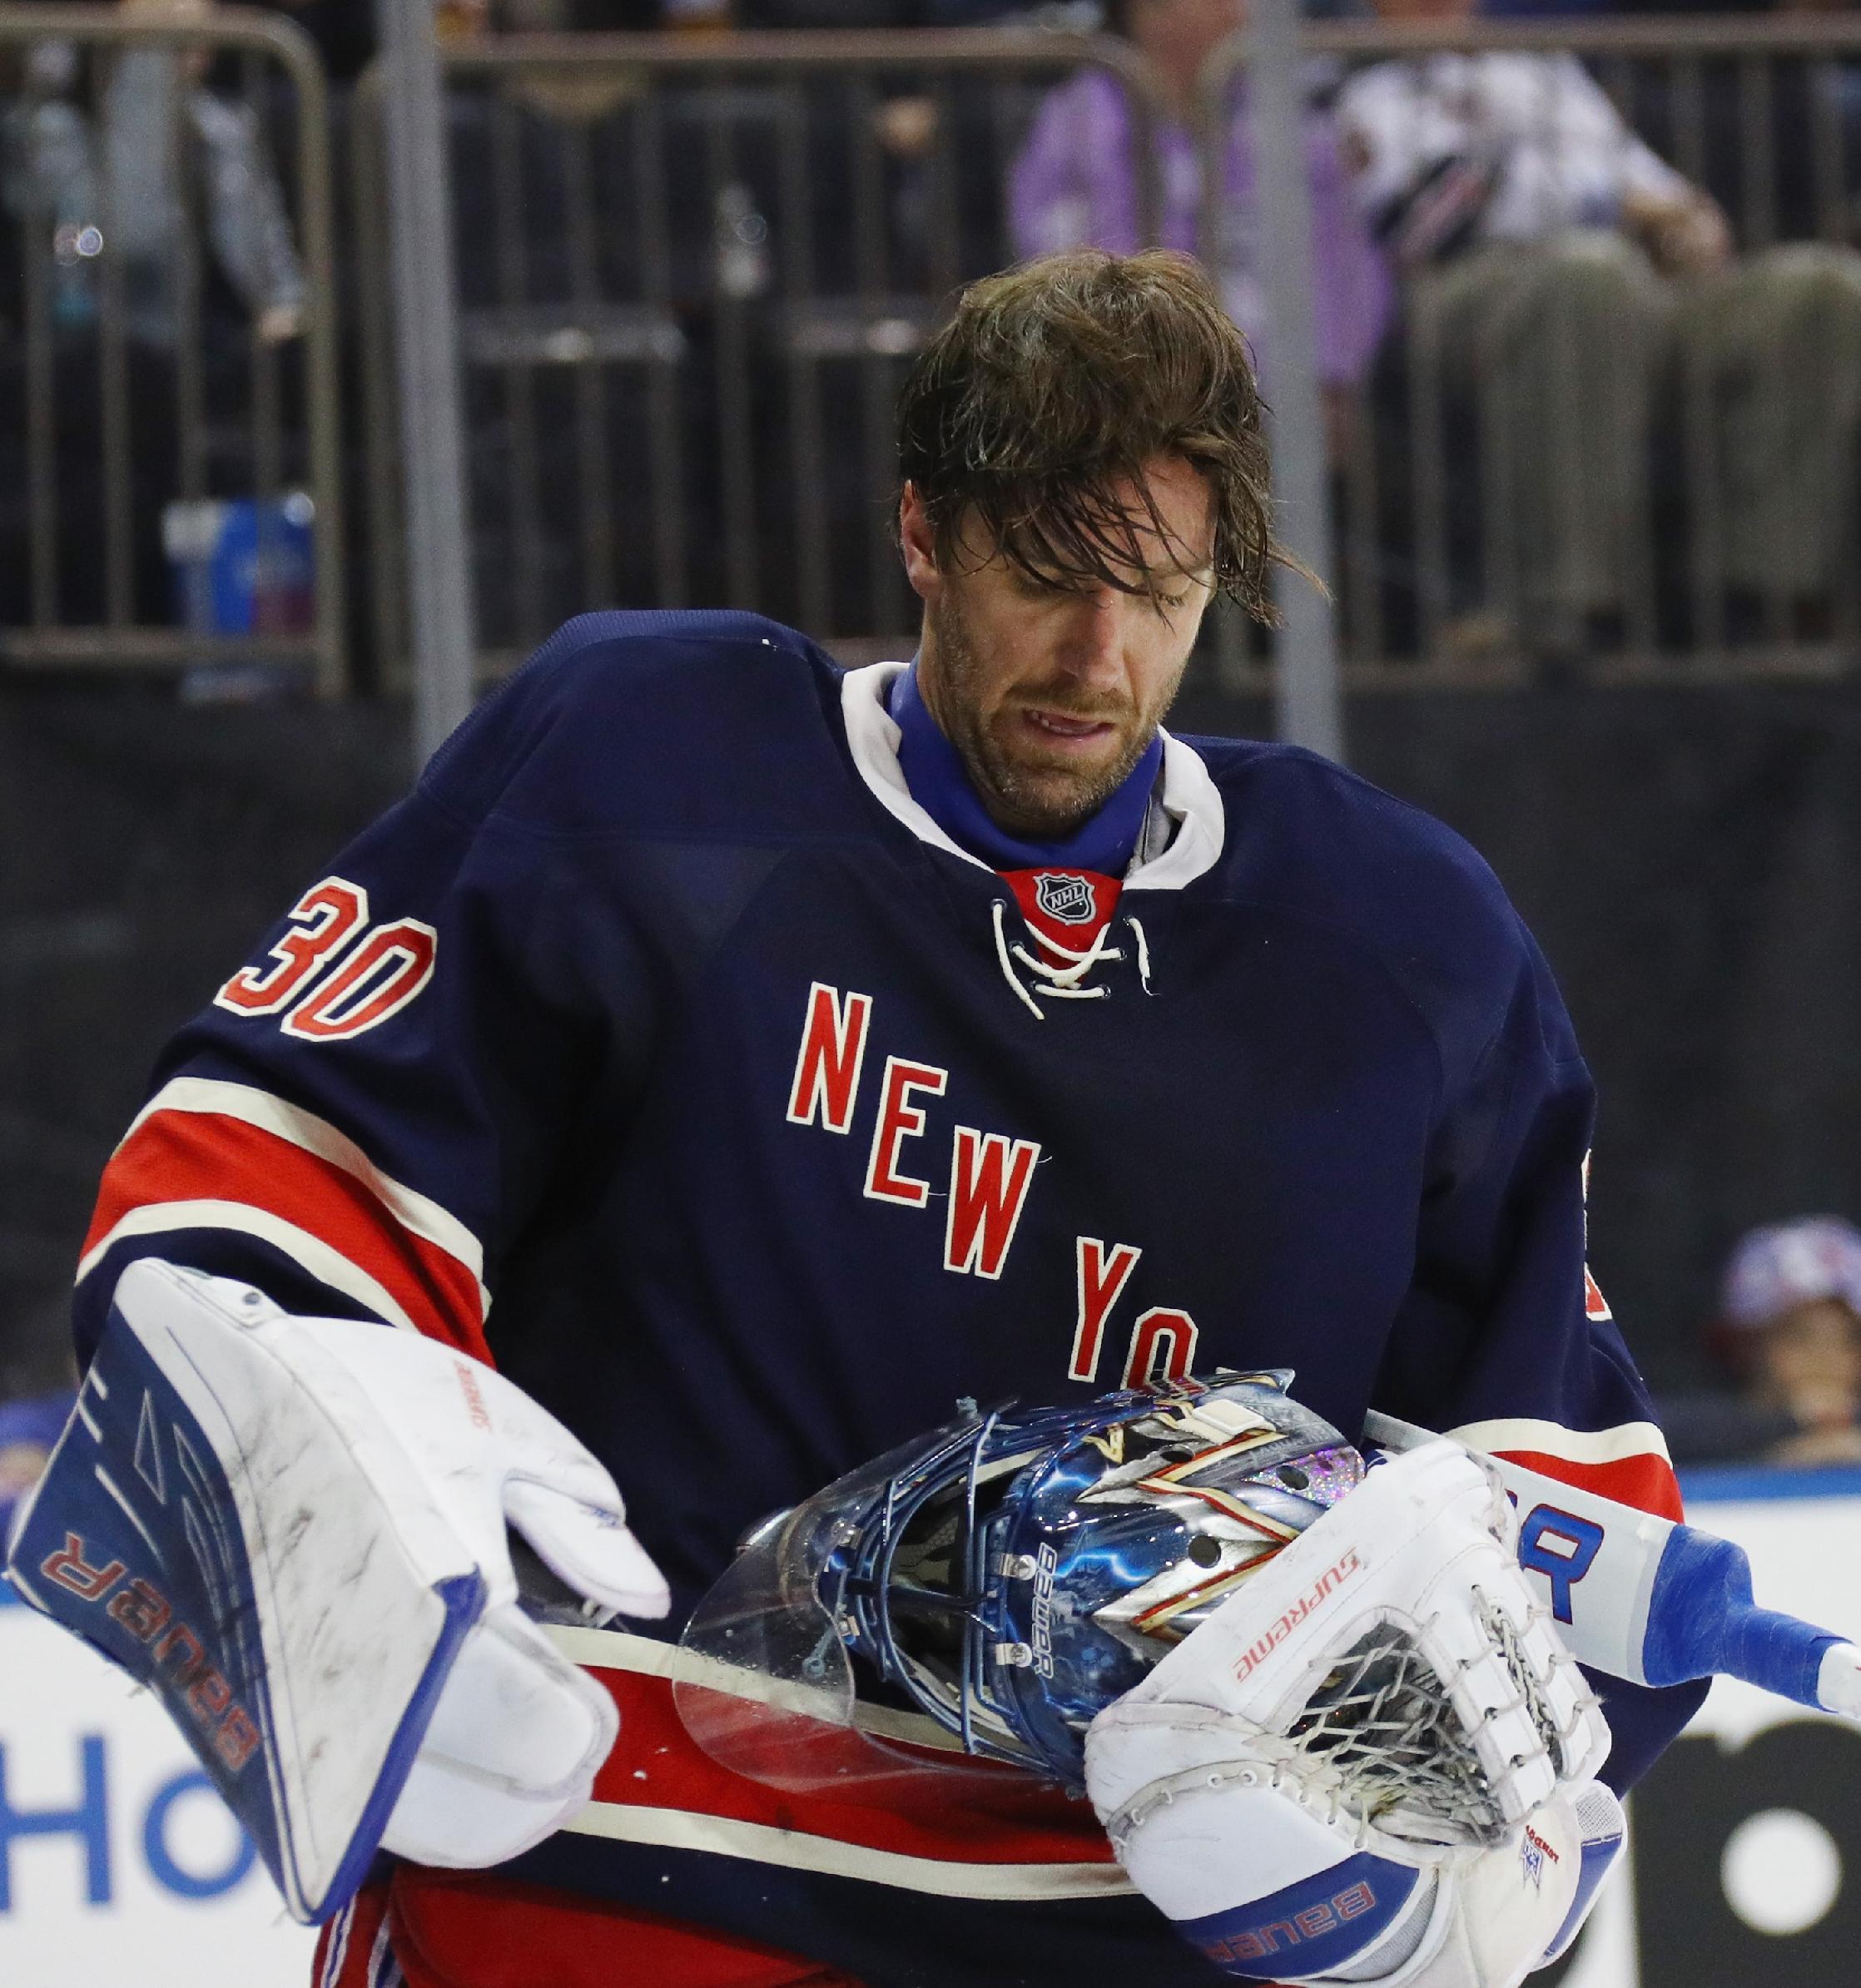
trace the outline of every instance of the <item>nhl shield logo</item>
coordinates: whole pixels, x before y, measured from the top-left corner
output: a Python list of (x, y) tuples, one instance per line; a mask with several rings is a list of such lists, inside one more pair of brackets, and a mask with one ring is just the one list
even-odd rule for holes
[(1035, 901), (1040, 911), (1060, 922), (1074, 925), (1091, 923), (1096, 913), (1096, 900), (1090, 882), (1082, 875), (1042, 871), (1035, 878)]

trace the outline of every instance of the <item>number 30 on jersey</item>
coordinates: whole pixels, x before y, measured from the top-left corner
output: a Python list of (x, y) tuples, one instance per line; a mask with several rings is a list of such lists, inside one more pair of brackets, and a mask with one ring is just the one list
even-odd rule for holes
[(214, 996), (216, 1006), (251, 1017), (278, 1015), (285, 1034), (315, 1043), (354, 1038), (388, 1021), (416, 998), (433, 977), (438, 938), (433, 927), (411, 917), (371, 926), (368, 895), (363, 886), (332, 875), (316, 883), (301, 896), (288, 915), (290, 928), (271, 948), (266, 960), (236, 972)]

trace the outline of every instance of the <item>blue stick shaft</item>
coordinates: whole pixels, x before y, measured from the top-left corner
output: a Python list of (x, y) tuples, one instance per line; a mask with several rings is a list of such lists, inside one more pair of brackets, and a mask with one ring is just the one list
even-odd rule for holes
[[(1494, 1459), (1521, 1513), (1521, 1564), (1547, 1580), (1556, 1618), (1568, 1631), (1575, 1654), (1591, 1668), (1664, 1686), (1726, 1673), (1795, 1702), (1861, 1720), (1861, 1648), (1853, 1648), (1825, 1681), (1821, 1674), (1829, 1650), (1852, 1642), (1810, 1623), (1755, 1605), (1749, 1564), (1743, 1550), (1730, 1542), (1683, 1525), (1671, 1525), (1599, 1494), (1579, 1491), (1507, 1457)], [(1372, 1410), (1365, 1421), (1364, 1441), (1400, 1452), (1437, 1438), (1415, 1425)], [(1638, 1648), (1634, 1646), (1635, 1611), (1620, 1605), (1645, 1579), (1646, 1559), (1664, 1531)], [(1584, 1604), (1581, 1584), (1600, 1560), (1610, 1603), (1595, 1609)], [(1832, 1698), (1825, 1706), (1818, 1688), (1825, 1683)]]
[(1763, 1688), (1813, 1708), (1819, 1704), (1817, 1687), (1824, 1655), (1833, 1644), (1845, 1640), (1806, 1621), (1762, 1608), (1754, 1607), (1730, 1619), (1726, 1628), (1725, 1658), (1721, 1669)]
[(1749, 1564), (1743, 1550), (1729, 1541), (1677, 1525), (1663, 1552), (1650, 1597), (1642, 1663), (1649, 1683), (1665, 1685), (1723, 1673), (1808, 1706), (1818, 1706), (1817, 1681), (1826, 1649), (1845, 1639), (1808, 1622), (1754, 1605)]

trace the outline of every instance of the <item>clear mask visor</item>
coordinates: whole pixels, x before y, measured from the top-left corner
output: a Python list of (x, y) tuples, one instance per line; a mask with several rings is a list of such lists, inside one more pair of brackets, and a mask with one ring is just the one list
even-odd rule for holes
[[(848, 1650), (842, 1627), (823, 1595), (846, 1593), (841, 1564), (886, 1481), (909, 1467), (925, 1469), (973, 1444), (979, 1423), (950, 1433), (947, 1452), (914, 1443), (859, 1470), (757, 1531), (693, 1611), (680, 1641), (684, 1660), (674, 1687), (675, 1708), (692, 1739), (718, 1765), (767, 1787), (815, 1795), (843, 1792), (850, 1801), (906, 1800), (920, 1787), (947, 1802), (961, 1781), (997, 1795), (1015, 1772), (966, 1755), (955, 1736), (923, 1712), (872, 1702), (876, 1678)], [(868, 1697), (860, 1697), (860, 1673), (865, 1673)]]

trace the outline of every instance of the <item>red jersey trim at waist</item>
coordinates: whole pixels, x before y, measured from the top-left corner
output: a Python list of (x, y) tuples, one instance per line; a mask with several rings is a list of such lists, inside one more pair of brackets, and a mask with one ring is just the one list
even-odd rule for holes
[[(1087, 1803), (1009, 1768), (991, 1778), (965, 1762), (961, 1790), (940, 1782), (929, 1731), (906, 1743), (926, 1756), (923, 1772), (871, 1803), (764, 1784), (713, 1762), (687, 1733), (673, 1698), (677, 1682), (718, 1688), (720, 1668), (667, 1643), (615, 1632), (558, 1629), (550, 1632), (558, 1648), (610, 1692), (622, 1716), (619, 1739), (596, 1779), (593, 1801), (565, 1827), (584, 1837), (707, 1853), (950, 1897), (1007, 1901), (1128, 1896), (1133, 1891)], [(914, 1723), (893, 1718), (886, 1737), (901, 1738)]]

